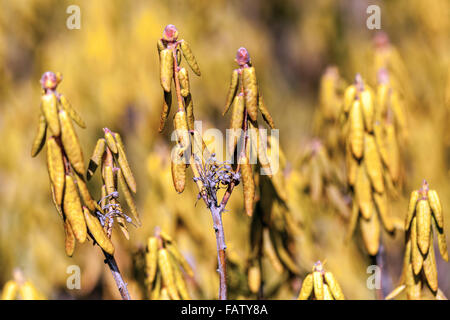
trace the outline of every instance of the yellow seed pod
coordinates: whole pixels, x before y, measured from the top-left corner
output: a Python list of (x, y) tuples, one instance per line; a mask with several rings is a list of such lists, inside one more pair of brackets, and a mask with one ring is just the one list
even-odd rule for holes
[(118, 224), (119, 228), (122, 232), (124, 236), (128, 241), (129, 239), (129, 234), (128, 229), (125, 218), (123, 217), (117, 217), (116, 220)]
[(429, 203), (436, 222), (439, 228), (443, 229), (444, 225), (442, 208), (440, 200), (438, 195), (436, 191), (430, 189), (427, 194)]
[(227, 113), (231, 105), (236, 94), (238, 88), (239, 78), (239, 72), (236, 68), (232, 73), (229, 90), (228, 91), (227, 97), (223, 114), (224, 115)]
[(359, 218), (362, 236), (366, 249), (370, 255), (374, 256), (378, 253), (380, 236), (380, 226), (379, 221), (377, 216), (374, 212), (369, 219), (363, 218)]
[(160, 79), (161, 85), (165, 92), (170, 92), (171, 90), (171, 86), (173, 74), (174, 66), (173, 53), (171, 49), (164, 49), (160, 51)]
[(403, 104), (397, 92), (393, 91), (390, 96), (391, 100), (391, 102), (390, 106), (391, 106), (394, 113), (395, 119), (397, 123), (400, 130), (405, 130), (407, 126), (406, 123), (406, 115)]
[(150, 237), (147, 242), (147, 251), (145, 259), (146, 259), (146, 268), (147, 280), (151, 283), (155, 280), (158, 263), (158, 239), (155, 237)]
[(261, 271), (258, 266), (254, 265), (255, 266), (251, 266), (248, 270), (248, 285), (251, 292), (255, 294), (259, 292), (260, 288), (261, 280)]
[(194, 112), (194, 107), (193, 100), (191, 94), (190, 94), (183, 100), (185, 100), (186, 112), (188, 128), (190, 130), (194, 130), (195, 119)]
[(105, 186), (106, 186), (106, 194), (110, 194), (116, 191), (116, 186), (113, 168), (110, 166), (108, 165), (104, 167), (103, 177)]
[(1, 300), (15, 300), (18, 292), (19, 286), (16, 281), (12, 280), (10, 280), (5, 283), (5, 284), (2, 291)]
[(234, 100), (233, 105), (232, 114), (230, 124), (230, 129), (235, 130), (231, 134), (229, 141), (229, 151), (231, 155), (233, 154), (237, 144), (240, 138), (240, 134), (242, 133), (242, 127), (244, 119), (244, 110), (245, 106), (243, 97), (241, 95), (237, 95)]
[(155, 280), (153, 284), (153, 287), (151, 288), (150, 297), (151, 300), (156, 300), (160, 299), (161, 283), (162, 282), (161, 275), (160, 273), (157, 273)]
[(423, 263), (423, 257), (419, 249), (417, 241), (417, 219), (418, 218), (414, 217), (411, 223), (410, 240), (411, 238), (411, 262), (413, 269), (414, 275), (418, 275), (422, 269)]
[(38, 300), (40, 299), (39, 295), (37, 291), (31, 282), (27, 281), (24, 284), (19, 287), (19, 295), (21, 296), (22, 300)]
[(349, 112), (355, 99), (356, 93), (356, 89), (355, 85), (351, 85), (347, 87), (344, 93), (344, 97), (343, 110), (345, 113)]
[(92, 211), (95, 211), (97, 206), (95, 201), (92, 198), (90, 194), (85, 181), (84, 182), (84, 177), (77, 175), (77, 180), (76, 180), (80, 195), (83, 200), (84, 204)]
[(87, 231), (85, 219), (83, 213), (79, 196), (78, 197), (78, 192), (71, 176), (66, 174), (66, 183), (63, 203), (64, 213), (73, 230), (75, 237), (80, 243), (84, 243), (86, 239)]
[(284, 266), (286, 268), (292, 273), (298, 275), (300, 272), (298, 267), (294, 260), (291, 257), (289, 253), (285, 248), (283, 243), (283, 239), (281, 238), (281, 234), (273, 228), (270, 228), (269, 231), (270, 239), (272, 243), (276, 253), (280, 261)]
[(443, 230), (438, 230), (440, 229), (436, 228), (438, 232), (437, 236), (438, 240), (438, 245), (440, 253), (443, 259), (448, 262), (449, 258), (448, 257), (448, 252), (447, 248), (446, 237)]
[(186, 171), (186, 165), (183, 160), (183, 156), (180, 156), (180, 153), (182, 153), (180, 146), (176, 146), (174, 150), (173, 157), (175, 157), (171, 162), (171, 169), (173, 184), (175, 188), (175, 189), (178, 193), (182, 193), (183, 192), (185, 187)]
[(180, 47), (181, 45), (181, 50), (187, 62), (193, 71), (197, 76), (201, 76), (201, 72), (197, 62), (194, 55), (193, 54), (189, 44), (185, 40), (181, 40)]
[(94, 174), (96, 170), (101, 163), (105, 149), (106, 143), (105, 139), (101, 138), (97, 140), (97, 142), (92, 155), (89, 162), (87, 174), (87, 178), (89, 181)]
[(373, 136), (369, 134), (365, 134), (364, 143), (364, 161), (367, 173), (372, 183), (372, 185), (376, 192), (383, 193), (385, 189), (384, 187), (383, 172), (381, 160), (378, 152), (375, 140)]
[(437, 292), (438, 288), (438, 277), (436, 265), (435, 256), (433, 245), (433, 237), (431, 234), (430, 239), (429, 250), (423, 262), (423, 268), (425, 276), (426, 279), (429, 286), (433, 292)]
[(82, 175), (85, 173), (85, 169), (82, 150), (77, 136), (71, 121), (64, 110), (59, 111), (59, 117), (61, 124), (61, 137), (63, 146), (65, 151), (72, 166), (78, 174)]
[(162, 288), (160, 294), (159, 300), (170, 300), (169, 292), (167, 288)]
[(268, 124), (271, 129), (275, 129), (275, 127), (273, 119), (268, 110), (264, 102), (263, 98), (261, 94), (259, 94), (258, 102), (258, 106), (259, 110), (261, 113), (263, 118), (267, 124)]
[(183, 152), (185, 151), (189, 144), (189, 137), (187, 121), (186, 113), (184, 111), (180, 110), (175, 114), (174, 119), (174, 127), (176, 131), (177, 139), (178, 142), (182, 149), (179, 151)]
[(182, 273), (178, 265), (177, 264), (176, 260), (173, 256), (173, 255), (169, 254), (170, 262), (172, 266), (174, 273), (175, 284), (179, 294), (183, 300), (189, 300), (191, 299), (189, 294), (188, 291), (186, 283)]
[(158, 39), (157, 44), (158, 53), (159, 55), (160, 51), (164, 50), (166, 47), (164, 43), (161, 39)]
[(100, 222), (97, 217), (92, 214), (88, 209), (89, 208), (84, 207), (83, 210), (85, 220), (90, 233), (93, 237), (96, 243), (106, 252), (111, 255), (113, 255), (115, 250), (113, 244), (110, 239), (105, 232)]
[(258, 101), (258, 89), (256, 75), (254, 67), (247, 67), (242, 69), (242, 77), (244, 92), (245, 107), (246, 107), (248, 114), (253, 121), (257, 121)]
[(86, 128), (86, 124), (85, 123), (81, 117), (72, 106), (70, 102), (68, 100), (64, 95), (60, 94), (59, 99), (60, 102), (65, 111), (67, 112), (71, 119), (75, 121), (81, 128)]
[(105, 138), (108, 148), (115, 154), (117, 154), (118, 151), (117, 146), (115, 139), (112, 134), (108, 129), (106, 129), (105, 134)]
[(346, 171), (348, 184), (353, 187), (355, 183), (358, 170), (358, 162), (354, 157), (351, 151), (349, 146), (347, 147), (346, 148)]
[(390, 293), (385, 297), (385, 300), (389, 300), (393, 299), (397, 296), (404, 290), (405, 290), (406, 286), (405, 285), (401, 285), (397, 287)]
[(416, 214), (417, 218), (417, 240), (419, 248), (423, 255), (427, 254), (429, 247), (429, 242), (431, 230), (431, 210), (428, 201), (425, 199), (420, 199), (417, 204), (417, 210)]
[(392, 220), (390, 216), (390, 213), (388, 201), (386, 193), (379, 194), (377, 193), (373, 193), (373, 197), (380, 217), (384, 227), (386, 231), (391, 232), (393, 232), (395, 228)]
[(324, 283), (323, 286), (324, 300), (334, 300), (334, 298), (328, 285)]
[(131, 193), (120, 169), (117, 172), (117, 177), (118, 183), (123, 195), (130, 210), (134, 218), (139, 226), (141, 225), (141, 222), (138, 215), (137, 208)]
[(54, 193), (56, 202), (59, 205), (61, 205), (63, 197), (64, 190), (65, 174), (65, 170), (63, 161), (63, 157), (61, 149), (56, 141), (54, 137), (50, 137), (47, 141), (47, 162), (48, 170)]
[(317, 300), (324, 300), (324, 296), (323, 279), (321, 272), (317, 271), (313, 271), (313, 279), (314, 295)]
[(326, 283), (327, 283), (330, 290), (333, 296), (336, 300), (345, 300), (344, 295), (341, 288), (339, 284), (332, 273), (330, 272), (325, 272), (324, 276), (325, 278)]
[(352, 105), (349, 118), (350, 123), (349, 134), (349, 140), (351, 148), (352, 153), (357, 159), (361, 158), (363, 154), (364, 144), (364, 127), (363, 116), (361, 111), (360, 102), (359, 100), (355, 100)]
[(365, 128), (368, 132), (372, 132), (373, 130), (374, 116), (373, 95), (371, 90), (369, 89), (365, 89), (360, 93), (361, 107), (363, 115), (364, 120)]
[(161, 112), (159, 129), (157, 130), (161, 133), (163, 131), (165, 126), (166, 120), (170, 111), (171, 106), (172, 102), (172, 96), (171, 92), (162, 91), (164, 92), (163, 107)]
[(412, 191), (411, 193), (408, 208), (408, 210), (405, 222), (405, 229), (406, 231), (410, 229), (409, 228), (415, 212), (416, 212), (416, 208), (419, 197), (420, 196), (418, 191), (416, 190)]
[(60, 123), (58, 118), (58, 114), (57, 99), (54, 93), (48, 93), (41, 96), (41, 110), (44, 115), (50, 131), (51, 136), (59, 136), (61, 131), (60, 130)]
[(72, 257), (72, 256), (74, 252), (76, 243), (75, 238), (75, 236), (68, 220), (67, 219), (64, 223), (65, 237), (65, 251), (67, 256)]
[(268, 259), (270, 263), (275, 270), (278, 274), (282, 274), (284, 270), (283, 266), (280, 261), (273, 247), (269, 237), (269, 233), (265, 229), (263, 232), (264, 241), (263, 239), (264, 253), (265, 255)]
[(298, 298), (298, 300), (308, 300), (309, 296), (310, 297), (313, 290), (313, 276), (311, 273), (307, 275), (303, 281), (301, 290), (300, 291)]
[(171, 299), (176, 300), (180, 300), (175, 282), (174, 273), (172, 265), (170, 261), (169, 252), (165, 249), (160, 249), (158, 252), (158, 263), (159, 269), (161, 273), (164, 285), (167, 289)]
[[(380, 83), (377, 88), (377, 96), (376, 100), (377, 104), (376, 112), (380, 115), (381, 115), (385, 114), (386, 110), (386, 106), (388, 95), (389, 90), (389, 86), (387, 84), (381, 83)], [(378, 120), (379, 116), (377, 116)]]
[(420, 277), (414, 275), (411, 264), (409, 264), (406, 270), (405, 279), (406, 289), (407, 299), (410, 300), (420, 300), (421, 296), (421, 294), (422, 282)]
[(388, 166), (389, 159), (388, 152), (386, 146), (386, 138), (383, 126), (382, 125), (378, 120), (374, 124), (374, 134), (379, 153), (383, 163), (387, 166)]
[(366, 171), (365, 166), (362, 165), (358, 167), (354, 188), (355, 190), (355, 194), (362, 216), (366, 219), (370, 219), (373, 211), (372, 193), (370, 181)]
[(394, 125), (392, 124), (386, 123), (385, 127), (386, 135), (385, 143), (388, 159), (387, 166), (390, 174), (394, 182), (398, 181), (399, 176), (400, 172), (400, 156), (397, 141)]
[(174, 243), (166, 244), (166, 248), (175, 258), (189, 277), (193, 277), (194, 273), (190, 265), (181, 253), (178, 248)]
[(178, 77), (180, 85), (181, 93), (181, 94), (183, 97), (187, 97), (189, 95), (190, 91), (189, 77), (188, 74), (187, 70), (185, 68), (181, 68), (178, 72)]
[(45, 116), (41, 113), (39, 117), (39, 122), (38, 131), (35, 138), (33, 142), (31, 154), (32, 157), (36, 157), (43, 147), (45, 143), (46, 137), (47, 123), (45, 119)]
[(63, 220), (64, 218), (64, 217), (61, 207), (57, 202), (56, 200), (55, 193), (53, 185), (51, 185), (52, 201), (56, 208), (58, 213)]
[(136, 193), (137, 189), (136, 182), (133, 174), (130, 167), (124, 150), (122, 144), (118, 143), (120, 144), (117, 144), (118, 151), (117, 162), (118, 162), (123, 175), (128, 186), (133, 193)]
[(353, 201), (352, 208), (352, 210), (348, 226), (347, 236), (346, 237), (346, 241), (349, 241), (351, 238), (354, 232), (355, 231), (359, 216), (359, 207), (356, 201)]
[(243, 184), (244, 198), (244, 202), (245, 210), (248, 216), (252, 216), (253, 212), (253, 204), (255, 193), (255, 187), (252, 168), (247, 157), (243, 156), (241, 159), (241, 175)]
[(314, 157), (311, 161), (310, 166), (311, 164), (310, 181), (310, 187), (311, 199), (316, 202), (319, 201), (323, 191), (322, 175), (320, 167), (316, 157)]

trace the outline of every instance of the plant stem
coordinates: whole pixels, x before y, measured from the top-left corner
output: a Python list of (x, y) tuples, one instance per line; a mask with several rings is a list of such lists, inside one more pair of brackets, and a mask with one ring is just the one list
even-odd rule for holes
[(226, 265), (226, 249), (225, 238), (222, 220), (222, 206), (212, 206), (210, 209), (213, 221), (213, 224), (216, 238), (218, 258), (218, 270), (220, 279), (219, 294), (219, 300), (227, 300), (227, 288)]
[(123, 300), (131, 300), (131, 298), (127, 288), (127, 285), (123, 279), (118, 267), (115, 259), (114, 256), (107, 253), (103, 250), (102, 251), (105, 257), (105, 263), (109, 265), (108, 266), (113, 276), (121, 296)]

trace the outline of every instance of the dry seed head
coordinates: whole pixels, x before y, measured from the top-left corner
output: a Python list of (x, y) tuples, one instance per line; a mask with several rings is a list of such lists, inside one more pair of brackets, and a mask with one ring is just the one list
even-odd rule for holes
[(176, 27), (174, 25), (170, 24), (164, 28), (162, 39), (169, 42), (173, 42), (177, 40), (178, 38), (178, 31)]
[(250, 63), (250, 57), (248, 52), (246, 48), (244, 47), (240, 47), (237, 51), (236, 58), (236, 62), (241, 66), (243, 66)]
[[(57, 74), (53, 73), (55, 72), (47, 71), (42, 76), (40, 80), (41, 85), (44, 90), (50, 89), (51, 90), (55, 90), (57, 86), (62, 79), (62, 75), (58, 72)], [(59, 78), (58, 76), (59, 74)]]

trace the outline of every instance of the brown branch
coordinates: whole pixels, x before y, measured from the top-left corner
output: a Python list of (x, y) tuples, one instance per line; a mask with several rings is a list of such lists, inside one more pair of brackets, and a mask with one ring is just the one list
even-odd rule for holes
[(127, 288), (127, 284), (126, 283), (123, 279), (115, 259), (114, 256), (107, 253), (102, 249), (102, 251), (105, 257), (105, 262), (108, 266), (112, 274), (117, 286), (121, 296), (123, 300), (131, 300), (131, 298)]

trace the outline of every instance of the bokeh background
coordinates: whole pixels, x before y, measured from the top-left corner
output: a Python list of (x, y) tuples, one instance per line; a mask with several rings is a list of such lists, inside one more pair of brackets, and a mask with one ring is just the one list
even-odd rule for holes
[[(88, 243), (77, 247), (74, 257), (69, 259), (64, 252), (64, 231), (59, 217), (52, 203), (44, 151), (36, 159), (30, 156), (31, 145), (38, 125), (41, 74), (46, 71), (59, 71), (65, 76), (58, 90), (66, 95), (87, 123), (87, 129), (76, 129), (87, 161), (104, 126), (121, 133), (124, 138), (130, 163), (138, 182), (137, 204), (143, 224), (140, 228), (131, 227), (129, 242), (117, 231), (113, 237), (117, 250), (116, 257), (134, 299), (144, 297), (134, 258), (135, 252), (144, 247), (155, 226), (161, 226), (174, 237), (195, 269), (195, 280), (188, 283), (194, 298), (216, 299), (218, 284), (214, 233), (209, 213), (200, 201), (196, 206), (196, 188), (190, 182), (186, 191), (179, 195), (172, 188), (168, 154), (171, 144), (169, 134), (157, 134), (162, 99), (156, 42), (166, 24), (177, 25), (181, 37), (189, 41), (200, 65), (203, 75), (199, 78), (190, 73), (196, 119), (201, 119), (205, 128), (227, 129), (229, 120), (221, 115), (237, 48), (244, 46), (249, 50), (266, 103), (280, 132), (281, 144), (291, 169), (295, 172), (301, 152), (314, 136), (313, 123), (318, 104), (318, 89), (320, 78), (328, 65), (336, 65), (342, 77), (349, 83), (357, 72), (368, 78), (367, 69), (374, 63), (370, 58), (376, 31), (366, 29), (366, 8), (370, 3), (381, 6), (381, 25), (400, 54), (407, 71), (406, 107), (409, 115), (409, 135), (403, 193), (394, 203), (393, 214), (402, 220), (406, 214), (409, 191), (420, 187), (423, 178), (440, 194), (445, 214), (445, 231), (450, 231), (450, 102), (450, 2), (443, 0), (344, 1), (248, 0), (137, 0), (133, 1), (103, 0), (91, 1), (1, 0), (0, 19), (0, 286), (13, 277), (13, 269), (18, 268), (48, 299), (110, 299), (120, 298), (99, 249)], [(357, 237), (348, 244), (343, 242), (347, 222), (325, 203), (314, 205), (302, 189), (290, 184), (295, 218), (303, 222), (293, 254), (305, 275), (316, 260), (327, 260), (326, 266), (338, 279), (347, 298), (355, 299), (375, 299), (375, 293), (366, 286), (368, 261)], [(230, 298), (249, 298), (246, 277), (250, 221), (243, 211), (241, 185), (233, 195), (224, 219), (230, 262)], [(404, 243), (404, 232), (397, 232), (394, 237), (382, 234), (385, 249), (383, 292), (393, 289), (400, 277)], [(296, 297), (302, 277), (294, 277), (277, 287), (267, 299), (291, 299)], [(68, 290), (66, 267), (79, 264), (82, 272), (81, 290)], [(81, 30), (66, 29), (67, 8), (71, 3), (81, 7)], [(450, 296), (450, 267), (437, 255), (440, 289)], [(100, 195), (100, 180), (97, 176), (88, 186), (97, 199)], [(274, 275), (269, 272), (265, 275), (269, 283)]]

